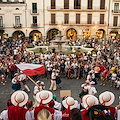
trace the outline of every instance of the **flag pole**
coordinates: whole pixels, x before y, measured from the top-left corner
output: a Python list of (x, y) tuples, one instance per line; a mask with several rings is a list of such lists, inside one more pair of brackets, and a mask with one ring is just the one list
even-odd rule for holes
[(31, 77), (27, 76), (39, 89), (40, 87)]

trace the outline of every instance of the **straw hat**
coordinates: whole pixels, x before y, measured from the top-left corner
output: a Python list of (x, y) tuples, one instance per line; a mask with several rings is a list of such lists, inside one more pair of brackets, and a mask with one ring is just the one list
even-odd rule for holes
[(14, 76), (18, 76), (18, 73), (15, 73)]
[(39, 79), (36, 83), (38, 83), (36, 84), (40, 83)]
[(78, 101), (73, 99), (72, 97), (67, 97), (66, 99), (62, 101), (63, 106), (64, 106), (67, 110), (69, 105), (70, 106), (70, 110), (72, 110), (72, 109), (77, 107), (78, 105)]
[(99, 95), (99, 100), (102, 105), (109, 106), (112, 104), (113, 104), (113, 103), (115, 99), (115, 97), (113, 93), (108, 91), (104, 92)]
[(91, 81), (90, 84), (93, 85), (96, 83), (93, 81)]
[(50, 102), (51, 101), (53, 96), (52, 92), (46, 90), (42, 90), (42, 91), (36, 94), (36, 99), (39, 103), (42, 102), (42, 104), (46, 104)]
[(85, 95), (82, 99), (83, 104), (85, 108), (88, 108), (98, 104), (99, 103), (97, 98), (95, 96), (91, 95)]
[(28, 100), (28, 94), (25, 92), (20, 90), (15, 92), (14, 92), (11, 97), (11, 101), (13, 105), (17, 106), (18, 105), (20, 107), (24, 106), (27, 102)]

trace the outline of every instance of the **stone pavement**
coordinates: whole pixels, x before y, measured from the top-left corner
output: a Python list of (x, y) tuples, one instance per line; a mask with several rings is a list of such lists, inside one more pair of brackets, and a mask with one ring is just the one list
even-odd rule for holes
[[(61, 78), (62, 81), (61, 86), (62, 86), (61, 90), (71, 90), (72, 97), (80, 102), (79, 94), (81, 91), (81, 87), (80, 87), (82, 83), (84, 83), (85, 80), (81, 79), (82, 80), (70, 79), (68, 80), (64, 78)], [(12, 83), (11, 85), (11, 81), (12, 80), (8, 79), (6, 84), (4, 87), (1, 83), (0, 86), (0, 112), (5, 109), (7, 109), (6, 103), (9, 98), (10, 100), (10, 97), (13, 92), (12, 88), (11, 87)], [(105, 87), (99, 85), (100, 83), (98, 80), (98, 84), (96, 86), (98, 93), (95, 95), (98, 97), (100, 93), (106, 91), (106, 90), (111, 91), (114, 93), (116, 98), (115, 97), (115, 101), (113, 105), (115, 105), (115, 106), (119, 104), (120, 100), (119, 99), (120, 94), (120, 90), (115, 89), (117, 88), (110, 87), (109, 81), (106, 86), (103, 86)], [(28, 93), (29, 95), (29, 99), (32, 99), (33, 101), (33, 91), (34, 85), (29, 79), (28, 82), (28, 86), (30, 87), (31, 91), (32, 92)], [(48, 90), (50, 85), (50, 80), (48, 80), (45, 78), (40, 78), (42, 79), (40, 80), (45, 82), (46, 90)], [(52, 93), (55, 94), (57, 97), (57, 101), (61, 102), (61, 98), (59, 97), (60, 95), (60, 91), (58, 88), (57, 90)], [(23, 90), (23, 85), (22, 88)]]

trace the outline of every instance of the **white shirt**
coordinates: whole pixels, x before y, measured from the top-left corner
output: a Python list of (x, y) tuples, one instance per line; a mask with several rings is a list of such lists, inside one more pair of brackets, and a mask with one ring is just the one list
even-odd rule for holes
[(24, 74), (20, 74), (18, 77), (19, 81), (22, 81), (26, 79), (26, 75)]
[(52, 72), (51, 79), (56, 79), (56, 73), (54, 72)]
[(39, 90), (38, 86), (35, 86), (34, 89), (34, 95), (35, 95), (39, 92), (41, 91)]
[(8, 113), (7, 115), (8, 111), (9, 110), (3, 110), (0, 115), (0, 120), (8, 120)]
[(17, 49), (14, 49), (14, 55), (17, 55), (18, 51)]
[(17, 80), (13, 78), (12, 81), (13, 84), (16, 84), (18, 81)]
[(90, 95), (95, 95), (97, 92), (96, 88), (94, 86), (90, 86), (90, 90), (89, 88), (88, 93)]
[(53, 64), (49, 64), (46, 66), (48, 71), (51, 71), (53, 66), (51, 65)]
[(113, 72), (112, 76), (112, 80), (116, 80), (117, 74), (114, 74)]

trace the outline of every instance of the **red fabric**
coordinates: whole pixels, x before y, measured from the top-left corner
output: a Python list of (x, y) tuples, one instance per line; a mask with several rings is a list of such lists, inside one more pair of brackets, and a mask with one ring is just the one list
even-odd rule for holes
[(45, 69), (43, 65), (42, 67), (41, 67), (34, 69), (30, 69), (22, 70), (25, 75), (28, 76), (32, 76), (36, 75), (43, 74), (45, 73)]
[(102, 76), (103, 76), (105, 79), (108, 73), (108, 70), (106, 70), (104, 71)]
[(84, 115), (87, 113), (87, 110), (85, 109), (81, 111), (82, 113), (82, 120), (90, 120), (90, 118)]
[(115, 107), (109, 106), (108, 105), (108, 109), (110, 110), (110, 116), (111, 116), (115, 117), (115, 113), (116, 113)]
[(101, 72), (103, 72), (105, 67), (105, 65), (101, 65)]
[(9, 106), (8, 111), (8, 119), (11, 120), (27, 120), (25, 119), (26, 113), (28, 110), (22, 107), (17, 108), (20, 110), (18, 111), (16, 111), (16, 106)]
[(62, 120), (71, 120), (70, 117), (70, 115), (69, 115), (67, 110), (63, 110), (65, 111), (62, 111)]
[[(38, 114), (40, 110), (41, 110), (43, 109), (39, 107), (35, 107), (34, 112), (34, 116), (35, 120), (39, 120), (37, 118), (37, 114)], [(44, 109), (48, 110), (52, 115), (52, 117), (53, 117), (55, 110), (52, 108), (48, 107), (44, 107)]]
[(15, 70), (15, 65), (14, 64), (10, 64), (10, 70), (13, 71)]

